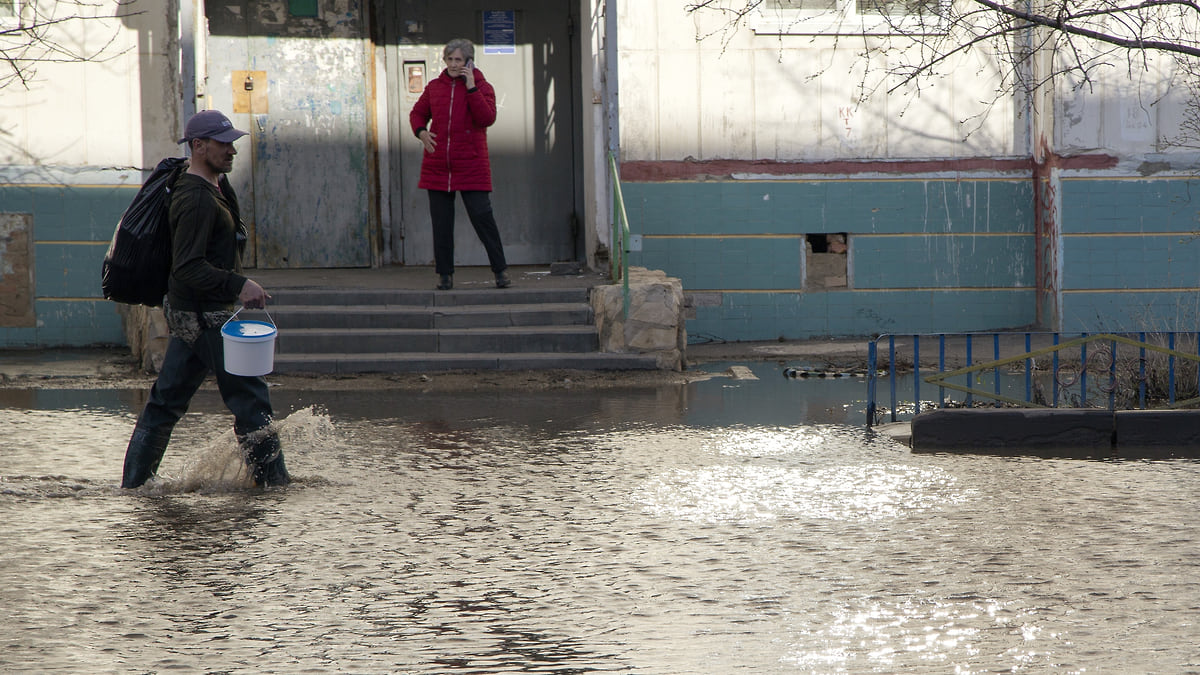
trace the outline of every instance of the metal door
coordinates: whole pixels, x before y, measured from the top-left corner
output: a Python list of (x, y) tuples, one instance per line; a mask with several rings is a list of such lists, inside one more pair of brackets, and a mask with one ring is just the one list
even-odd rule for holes
[(321, 0), (315, 4), (315, 16), (296, 16), (276, 3), (260, 3), (247, 0), (208, 0), (208, 88), (213, 106), (221, 109), (252, 136), (239, 142), (235, 171), (244, 218), (253, 229), (258, 268), (346, 267), (371, 265), (370, 213), (372, 174), (368, 119), (368, 52), (365, 17), (342, 0)]
[[(488, 135), (493, 178), (492, 202), (509, 264), (539, 264), (578, 259), (580, 184), (576, 159), (579, 140), (575, 63), (572, 48), (575, 3), (562, 0), (512, 0), (498, 4), (491, 0), (468, 0), (452, 3), (418, 0), (406, 3), (386, 3), (382, 20), (388, 52), (389, 107), (393, 112), (391, 123), (391, 166), (400, 168), (390, 175), (392, 227), (386, 242), (391, 259), (411, 265), (433, 265), (433, 249), (427, 195), (417, 188), (423, 148), (411, 133), (407, 117), (426, 83), (442, 71), (442, 47), (451, 39), (465, 37), (476, 44), (475, 64), (496, 90), (498, 116)], [(454, 261), (458, 265), (487, 265), (487, 256), (457, 199)]]

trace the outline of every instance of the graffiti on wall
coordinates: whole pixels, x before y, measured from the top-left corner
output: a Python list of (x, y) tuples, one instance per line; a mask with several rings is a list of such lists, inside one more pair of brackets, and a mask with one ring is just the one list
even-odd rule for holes
[(1035, 261), (1037, 286), (1036, 293), (1036, 315), (1038, 323), (1045, 328), (1055, 330), (1060, 328), (1061, 320), (1060, 307), (1061, 281), (1060, 248), (1061, 244), (1060, 183), (1057, 157), (1043, 137), (1042, 142), (1043, 149), (1042, 160), (1034, 163), (1035, 223), (1036, 257)]

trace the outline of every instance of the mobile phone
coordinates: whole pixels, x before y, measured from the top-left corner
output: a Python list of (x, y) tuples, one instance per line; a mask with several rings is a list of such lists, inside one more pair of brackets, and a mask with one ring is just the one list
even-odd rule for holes
[(474, 69), (474, 65), (473, 58), (472, 59), (468, 59), (466, 62), (466, 67), (469, 69)]

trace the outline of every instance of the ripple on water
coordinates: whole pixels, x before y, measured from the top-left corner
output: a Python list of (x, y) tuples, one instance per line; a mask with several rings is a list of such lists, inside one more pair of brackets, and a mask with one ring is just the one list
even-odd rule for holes
[(967, 492), (957, 489), (955, 478), (944, 471), (899, 465), (861, 465), (834, 467), (718, 466), (693, 469), (675, 469), (648, 481), (643, 488), (635, 492), (634, 499), (652, 513), (667, 517), (706, 522), (730, 521), (737, 522), (775, 521), (783, 518), (807, 520), (814, 519), (852, 520), (893, 518), (946, 504), (955, 504), (967, 500)]
[[(532, 394), (517, 402), (490, 395), (427, 406), (424, 395), (371, 394), (383, 416), (333, 416), (305, 408), (280, 421), (290, 467), (301, 483), (280, 491), (246, 490), (236, 482), (241, 463), (219, 401), (181, 422), (158, 488), (132, 492), (115, 488), (133, 413), (113, 409), (0, 413), (23, 438), (0, 437), (0, 599), (8, 622), (0, 628), (0, 672), (256, 672), (609, 672), (674, 675), (721, 672), (1181, 672), (1198, 669), (1192, 617), (1200, 603), (1192, 572), (1200, 528), (1192, 514), (1200, 475), (1194, 463), (1106, 463), (915, 455), (858, 427), (830, 425), (615, 423), (611, 414), (563, 416), (562, 392), (545, 411)], [(611, 404), (625, 416), (643, 404), (614, 394)]]

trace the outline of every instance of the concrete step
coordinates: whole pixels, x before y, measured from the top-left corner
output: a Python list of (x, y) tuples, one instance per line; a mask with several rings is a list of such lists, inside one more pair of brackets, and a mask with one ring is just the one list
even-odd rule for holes
[[(652, 370), (658, 367), (656, 356), (599, 353), (599, 341), (587, 285), (538, 287), (528, 278), (518, 288), (498, 289), (478, 280), (463, 279), (462, 287), (449, 291), (409, 287), (323, 287), (273, 286), (270, 319), (280, 330), (275, 346), (275, 373), (345, 374), (459, 371), (468, 370)], [(247, 310), (238, 317), (242, 319), (267, 320), (264, 312)]]
[(274, 314), (274, 308), (288, 305), (311, 306), (345, 306), (356, 305), (434, 307), (477, 305), (568, 303), (587, 303), (589, 290), (585, 287), (549, 288), (471, 289), (444, 291), (413, 289), (347, 288), (308, 288), (289, 287), (272, 290), (271, 308)]
[(280, 331), (276, 343), (276, 354), (305, 354), (345, 352), (351, 350), (362, 355), (411, 352), (485, 354), (490, 353), (575, 353), (596, 351), (599, 345), (597, 331), (593, 325), (575, 326), (536, 326), (441, 329), (366, 328), (356, 329), (314, 328), (293, 328)]
[(354, 354), (340, 353), (293, 354), (276, 354), (273, 373), (281, 374), (348, 375), (368, 373), (424, 373), (478, 370), (482, 371), (529, 370), (657, 370), (656, 358), (652, 355), (636, 354), (612, 354), (595, 352), (566, 354), (560, 353), (520, 353), (458, 354), (426, 352), (405, 353)]
[[(381, 305), (279, 305), (271, 307), (271, 318), (281, 331), (304, 328), (365, 329), (437, 329), (487, 327), (592, 325), (594, 313), (586, 303), (533, 303), (528, 304), (494, 304), (451, 306), (416, 306), (395, 304)], [(256, 316), (246, 313), (243, 318), (265, 319), (265, 316)]]

